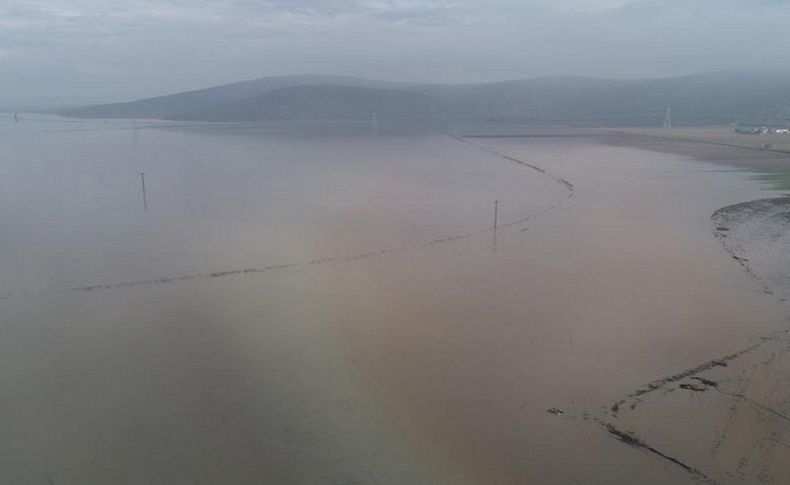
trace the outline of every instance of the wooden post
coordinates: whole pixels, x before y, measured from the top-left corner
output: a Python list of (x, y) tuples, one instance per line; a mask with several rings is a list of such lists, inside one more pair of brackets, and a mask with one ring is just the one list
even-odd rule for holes
[(498, 213), (498, 200), (495, 200), (494, 205), (494, 233), (493, 237), (494, 251), (496, 251), (497, 245)]
[(146, 189), (145, 184), (144, 173), (140, 173), (141, 180), (142, 194), (144, 206), (144, 210), (147, 211), (147, 204)]

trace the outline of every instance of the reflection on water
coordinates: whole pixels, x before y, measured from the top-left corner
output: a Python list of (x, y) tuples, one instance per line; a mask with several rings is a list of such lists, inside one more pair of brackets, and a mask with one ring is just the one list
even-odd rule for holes
[[(83, 122), (67, 131), (49, 120), (0, 129), (0, 290), (11, 297), (2, 302), (0, 387), (4, 404), (0, 451), (9, 464), (0, 469), (2, 483), (379, 483), (620, 483), (677, 483), (689, 477), (646, 455), (631, 452), (582, 419), (564, 419), (545, 413), (552, 406), (574, 413), (593, 412), (641, 384), (736, 349), (752, 336), (780, 327), (778, 312), (727, 257), (710, 233), (708, 217), (718, 207), (759, 195), (757, 186), (741, 174), (713, 170), (713, 166), (668, 155), (597, 144), (594, 139), (484, 139), (468, 144), (440, 135), (290, 134), (216, 127), (130, 129), (128, 122)], [(117, 286), (110, 290), (58, 293), (60, 289), (216, 274), (239, 271), (224, 278), (191, 278), (154, 285)], [(492, 201), (499, 200), (501, 222), (538, 216), (500, 231), (497, 253), (491, 252)], [(495, 150), (527, 162), (573, 184), (575, 192), (542, 173), (496, 155)], [(145, 171), (149, 210), (143, 212), (138, 173)], [(298, 264), (259, 273), (243, 269)]]

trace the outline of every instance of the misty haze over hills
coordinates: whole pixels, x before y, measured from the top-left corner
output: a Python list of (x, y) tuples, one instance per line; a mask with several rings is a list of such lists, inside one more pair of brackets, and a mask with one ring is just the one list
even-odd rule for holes
[(787, 124), (790, 120), (790, 73), (742, 72), (720, 72), (672, 78), (621, 80), (580, 77), (548, 77), (492, 83), (452, 85), (395, 83), (336, 76), (290, 76), (270, 77), (125, 103), (92, 106), (62, 112), (66, 116), (90, 118), (150, 118), (170, 120), (211, 121), (297, 121), (370, 120), (374, 112), (380, 120), (449, 121), (453, 120), (510, 121), (533, 123), (573, 123), (610, 125), (655, 124), (670, 106), (674, 122), (680, 124), (717, 124), (737, 122), (769, 124)]

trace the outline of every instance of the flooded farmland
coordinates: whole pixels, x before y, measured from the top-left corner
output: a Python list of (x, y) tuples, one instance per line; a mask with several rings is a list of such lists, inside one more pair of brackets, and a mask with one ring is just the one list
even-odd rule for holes
[[(0, 430), (0, 484), (145, 484), (282, 483), (307, 484), (497, 483), (540, 484), (786, 483), (789, 476), (787, 307), (732, 257), (710, 217), (723, 206), (777, 195), (739, 169), (673, 154), (608, 144), (598, 137), (474, 138), (440, 134), (292, 133), (248, 125), (81, 121), (32, 115), (24, 122), (0, 127)], [(140, 174), (145, 173), (147, 208), (143, 204)], [(494, 200), (498, 201), (498, 230), (494, 232)]]

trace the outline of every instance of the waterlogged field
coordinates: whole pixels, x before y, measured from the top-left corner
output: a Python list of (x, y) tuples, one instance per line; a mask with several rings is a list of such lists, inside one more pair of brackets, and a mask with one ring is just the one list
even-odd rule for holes
[[(783, 484), (790, 474), (778, 417), (717, 391), (740, 393), (753, 355), (780, 355), (786, 311), (775, 295), (765, 293), (714, 235), (710, 214), (721, 207), (770, 194), (746, 173), (674, 155), (602, 144), (595, 138), (455, 138), (443, 135), (375, 135), (368, 133), (288, 133), (258, 126), (76, 121), (33, 116), (0, 127), (0, 392), (3, 401), (0, 482), (24, 484), (469, 483), (606, 484), (762, 481)], [(779, 413), (786, 387), (776, 384), (765, 407)], [(145, 173), (147, 210), (143, 206), (139, 173)], [(494, 243), (494, 200), (499, 200), (498, 229)]]

